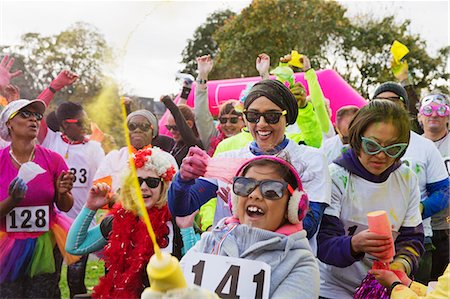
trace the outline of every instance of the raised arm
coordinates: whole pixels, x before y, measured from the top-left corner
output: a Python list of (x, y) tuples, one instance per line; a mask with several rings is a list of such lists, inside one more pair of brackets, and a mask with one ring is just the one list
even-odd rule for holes
[(214, 124), (214, 120), (212, 115), (209, 109), (208, 100), (208, 91), (206, 83), (208, 79), (208, 75), (211, 71), (213, 67), (213, 61), (209, 55), (204, 55), (196, 59), (198, 68), (197, 67), (198, 72), (197, 85), (195, 90), (194, 107), (195, 117), (195, 121), (199, 135), (201, 141), (206, 149), (208, 149), (210, 144), (211, 139), (218, 132)]
[[(41, 93), (37, 98), (43, 100), (48, 107), (56, 92), (60, 90), (66, 86), (72, 85), (77, 79), (78, 75), (68, 70), (62, 70), (55, 79), (53, 79), (49, 86), (45, 89)], [(39, 144), (43, 142), (48, 132), (48, 128), (44, 117), (41, 122), (39, 133), (37, 137)]]
[(22, 75), (22, 71), (20, 70), (14, 71), (16, 72), (11, 72), (11, 67), (12, 69), (15, 59), (13, 58), (9, 59), (9, 55), (5, 55), (2, 59), (0, 63), (0, 90), (1, 90), (10, 84), (10, 80), (15, 77)]
[(256, 59), (256, 68), (259, 74), (263, 80), (268, 79), (269, 79), (270, 58), (270, 56), (264, 53), (260, 53)]

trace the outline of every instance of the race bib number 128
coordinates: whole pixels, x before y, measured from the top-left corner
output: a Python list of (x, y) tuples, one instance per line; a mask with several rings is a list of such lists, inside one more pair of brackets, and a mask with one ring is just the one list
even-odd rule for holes
[(192, 283), (214, 292), (221, 298), (251, 298), (264, 299), (269, 298), (270, 277), (271, 271), (270, 266), (263, 262), (201, 253), (195, 253), (191, 252), (184, 256), (181, 266), (185, 277), (188, 283)]
[(31, 206), (29, 207), (17, 207), (11, 210), (6, 216), (6, 228), (7, 232), (41, 232), (49, 230), (49, 206)]

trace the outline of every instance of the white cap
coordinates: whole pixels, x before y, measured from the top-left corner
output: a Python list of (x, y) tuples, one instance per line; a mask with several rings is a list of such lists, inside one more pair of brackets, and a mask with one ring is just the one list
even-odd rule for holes
[(7, 141), (11, 141), (9, 134), (8, 128), (7, 128), (6, 124), (9, 120), (15, 113), (28, 106), (33, 105), (38, 111), (36, 112), (44, 113), (46, 109), (46, 103), (38, 99), (34, 100), (20, 99), (19, 100), (13, 101), (4, 107), (0, 114), (0, 137)]

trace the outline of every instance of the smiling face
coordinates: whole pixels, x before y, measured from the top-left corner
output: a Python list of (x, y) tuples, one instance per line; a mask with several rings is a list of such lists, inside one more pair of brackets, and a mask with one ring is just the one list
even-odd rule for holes
[[(228, 121), (224, 124), (220, 123), (220, 127), (222, 132), (224, 133), (227, 138), (235, 135), (238, 134), (245, 125), (245, 124), (242, 117), (232, 113), (227, 113), (229, 114), (225, 114), (221, 115), (219, 119), (225, 119)], [(232, 124), (231, 120), (237, 120), (237, 122)]]
[[(160, 182), (158, 186), (154, 188), (149, 187), (146, 182), (143, 182), (140, 187), (145, 204), (146, 208), (149, 209), (153, 207), (160, 199), (162, 190), (163, 182)], [(149, 178), (155, 178), (160, 179), (160, 177), (152, 170), (147, 170), (144, 168), (140, 168), (136, 170), (137, 172), (137, 176), (144, 179)]]
[[(20, 112), (13, 117), (13, 118), (8, 121), (6, 125), (8, 126), (10, 134), (12, 139), (17, 138), (24, 138), (32, 140), (37, 137), (39, 130), (41, 121), (37, 120), (36, 116), (31, 113), (30, 117), (25, 118)], [(21, 111), (40, 112), (40, 110), (32, 104), (21, 109)]]
[[(438, 115), (436, 110), (434, 110), (431, 115), (432, 116), (427, 116), (420, 113), (419, 112), (418, 118), (419, 122), (423, 124), (423, 129), (425, 133), (438, 134), (442, 133), (443, 135), (448, 129), (448, 124), (450, 116), (443, 116), (443, 117)], [(429, 103), (430, 106), (440, 106), (440, 105), (434, 102)]]
[[(398, 135), (397, 129), (393, 125), (392, 123), (380, 122), (370, 124), (362, 135), (365, 137), (375, 141), (379, 144), (384, 147), (397, 143)], [(370, 155), (365, 153), (362, 148), (358, 154), (358, 158), (365, 169), (374, 175), (380, 175), (395, 162), (396, 158), (392, 158), (387, 155), (382, 151), (374, 155)]]
[[(274, 124), (269, 124), (265, 121), (264, 117), (260, 117), (260, 118), (258, 123), (251, 123), (247, 121), (246, 122), (247, 127), (253, 138), (261, 149), (264, 151), (268, 151), (273, 149), (274, 147), (282, 142), (284, 138), (286, 123), (286, 116), (282, 115), (278, 123)], [(251, 103), (247, 109), (247, 111), (256, 112), (282, 112), (282, 109), (266, 97), (264, 96), (258, 98)]]
[[(271, 231), (275, 231), (287, 221), (287, 208), (289, 195), (286, 189), (281, 199), (271, 200), (265, 199), (262, 195), (259, 186), (247, 196), (238, 196), (238, 201), (237, 210), (238, 218), (241, 224), (245, 224), (254, 227)], [(284, 180), (280, 174), (270, 165), (254, 165), (246, 172), (245, 177), (261, 180), (269, 179), (284, 182)]]
[[(131, 126), (134, 130), (129, 129), (130, 141), (132, 146), (137, 149), (141, 149), (148, 145), (152, 142), (153, 131), (149, 122), (145, 116), (137, 115), (130, 118), (128, 122), (128, 125), (130, 128), (130, 124), (134, 124)], [(144, 130), (148, 128), (147, 132)]]

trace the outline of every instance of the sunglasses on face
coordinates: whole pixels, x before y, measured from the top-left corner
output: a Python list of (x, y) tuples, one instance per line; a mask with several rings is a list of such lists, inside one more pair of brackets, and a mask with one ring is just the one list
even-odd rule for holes
[(165, 125), (165, 126), (168, 131), (173, 131), (171, 130), (175, 131), (178, 131), (178, 129), (176, 125)]
[(138, 177), (139, 184), (141, 187), (144, 181), (149, 188), (154, 188), (158, 187), (161, 181), (161, 178), (148, 177), (146, 178)]
[(437, 115), (441, 117), (444, 117), (449, 115), (450, 114), (450, 110), (449, 106), (445, 105), (431, 106), (433, 105), (425, 105), (420, 108), (420, 114), (424, 115), (425, 116), (431, 116), (436, 110)]
[(259, 123), (261, 116), (263, 116), (265, 120), (266, 123), (271, 124), (277, 124), (282, 116), (287, 114), (287, 110), (279, 111), (264, 112), (246, 111), (246, 110), (243, 112), (245, 116), (247, 121), (251, 123)]
[(220, 117), (219, 120), (220, 124), (227, 124), (225, 123), (230, 122), (232, 124), (237, 124), (239, 120), (239, 117)]
[(39, 121), (42, 120), (43, 116), (43, 114), (38, 112), (34, 112), (26, 110), (21, 110), (13, 114), (10, 118), (11, 120), (14, 116), (19, 115), (23, 118), (26, 119), (27, 119), (33, 116)]
[(408, 145), (407, 143), (399, 143), (384, 147), (379, 144), (375, 141), (371, 139), (364, 137), (362, 137), (362, 146), (365, 153), (369, 155), (375, 155), (382, 151), (388, 156), (392, 158), (397, 158), (403, 151)]
[(254, 179), (240, 176), (233, 179), (233, 191), (236, 195), (246, 197), (248, 196), (259, 186), (261, 194), (265, 199), (272, 200), (277, 200), (283, 197), (284, 192), (288, 189), (291, 195), (293, 194), (293, 189), (287, 182), (283, 182), (272, 180), (263, 180), (259, 181)]
[(129, 131), (135, 131), (139, 128), (140, 130), (144, 132), (148, 132), (151, 128), (151, 125), (147, 123), (136, 123), (130, 122), (132, 123), (128, 123), (128, 127)]

